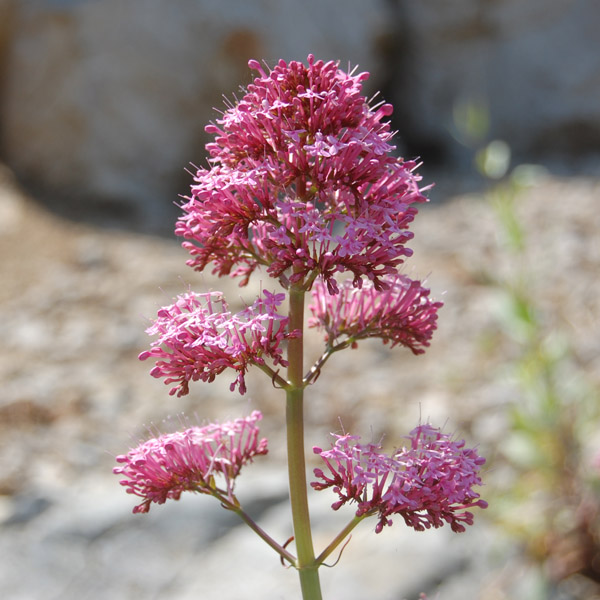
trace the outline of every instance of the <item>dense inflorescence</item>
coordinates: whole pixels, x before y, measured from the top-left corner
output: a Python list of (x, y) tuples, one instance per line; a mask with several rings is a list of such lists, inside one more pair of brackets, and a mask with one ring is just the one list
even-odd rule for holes
[(234, 369), (239, 374), (231, 386), (232, 392), (237, 386), (242, 394), (246, 392), (245, 375), (250, 364), (262, 365), (268, 357), (275, 364), (287, 365), (282, 354), (282, 342), (296, 334), (287, 332), (288, 318), (277, 313), (278, 306), (283, 302), (285, 295), (263, 291), (262, 297), (257, 299), (253, 305), (236, 314), (229, 312), (221, 292), (212, 292), (201, 294), (190, 292), (178, 297), (172, 305), (162, 308), (158, 313), (157, 318), (147, 332), (158, 337), (152, 344), (152, 348), (139, 354), (142, 361), (151, 358), (158, 360), (150, 373), (156, 378), (165, 377), (165, 384), (178, 383), (170, 390), (170, 394), (184, 395), (189, 392), (189, 382), (199, 380), (209, 382), (226, 369)]
[(255, 60), (249, 63), (260, 75), (248, 86), (242, 98), (228, 108), (216, 122), (206, 128), (215, 138), (208, 146), (210, 168), (199, 168), (175, 232), (184, 238), (183, 246), (192, 254), (188, 264), (200, 271), (212, 263), (217, 274), (239, 276), (243, 285), (258, 266), (265, 266), (270, 276), (280, 279), (284, 286), (300, 282), (308, 288), (316, 277), (324, 279), (331, 293), (337, 293), (336, 272), (350, 272), (356, 287), (368, 278), (379, 290), (384, 276), (394, 274), (398, 265), (412, 252), (404, 245), (413, 237), (407, 228), (417, 212), (415, 205), (426, 200), (418, 186), (419, 177), (414, 173), (416, 163), (393, 156), (389, 123), (383, 119), (392, 113), (391, 105), (381, 103), (371, 107), (361, 91), (367, 73), (354, 74), (341, 71), (335, 62), (316, 61), (309, 55), (308, 64), (281, 61), (267, 74)]
[(487, 504), (472, 487), (481, 485), (479, 470), (486, 460), (477, 454), (476, 450), (465, 448), (465, 441), (454, 441), (447, 435), (429, 425), (421, 425), (410, 432), (408, 447), (402, 447), (390, 455), (383, 452), (380, 444), (360, 444), (358, 436), (344, 435), (335, 435), (336, 439), (330, 451), (315, 447), (313, 451), (323, 459), (328, 469), (327, 475), (320, 467), (314, 470), (317, 481), (310, 484), (317, 490), (332, 488), (340, 499), (331, 506), (336, 510), (346, 503), (354, 503), (358, 505), (356, 516), (377, 515), (379, 520), (375, 529), (378, 533), (387, 525), (392, 525), (391, 515), (398, 514), (402, 516), (407, 525), (417, 530), (439, 527), (448, 522), (454, 532), (460, 532), (473, 523), (473, 515), (468, 509), (474, 507), (486, 508)]
[(330, 346), (337, 344), (355, 344), (357, 340), (374, 337), (379, 338), (393, 347), (399, 344), (410, 348), (414, 354), (421, 354), (429, 344), (436, 326), (438, 309), (442, 306), (441, 302), (431, 300), (428, 289), (424, 288), (419, 282), (400, 274), (384, 278), (385, 286), (383, 290), (377, 290), (371, 282), (365, 283), (361, 289), (356, 289), (348, 279), (340, 287), (340, 294), (331, 295), (324, 284), (318, 280), (312, 287), (312, 302), (309, 306), (312, 316), (308, 322), (308, 326), (326, 330), (326, 343)]
[(223, 494), (232, 501), (235, 481), (243, 466), (252, 460), (254, 456), (267, 454), (267, 439), (258, 439), (259, 431), (257, 423), (262, 417), (261, 412), (255, 411), (249, 416), (220, 424), (214, 423), (201, 427), (194, 427), (178, 432), (166, 434), (146, 441), (124, 455), (117, 456), (116, 460), (122, 466), (114, 467), (113, 472), (124, 477), (120, 482), (128, 492), (144, 499), (142, 503), (134, 508), (133, 513), (147, 513), (152, 503), (162, 504), (168, 499), (179, 499), (183, 490), (211, 494), (217, 489), (214, 476), (221, 476), (224, 482)]
[[(245, 375), (250, 365), (257, 365), (288, 392), (288, 409), (303, 386), (313, 382), (329, 355), (366, 338), (378, 338), (392, 347), (402, 345), (421, 355), (429, 345), (442, 303), (431, 299), (427, 288), (399, 272), (400, 265), (412, 252), (407, 246), (413, 235), (408, 228), (425, 198), (415, 162), (396, 157), (388, 120), (393, 108), (386, 103), (371, 104), (361, 91), (368, 74), (341, 71), (336, 62), (316, 61), (311, 54), (306, 63), (280, 61), (271, 71), (252, 60), (248, 65), (259, 74), (236, 102), (229, 105), (218, 120), (205, 129), (215, 138), (207, 145), (209, 166), (197, 169), (189, 197), (185, 198), (176, 231), (190, 255), (188, 264), (200, 272), (210, 265), (217, 276), (232, 275), (244, 286), (260, 266), (290, 292), (288, 318), (278, 312), (287, 295), (263, 291), (255, 303), (235, 315), (229, 311), (221, 292), (197, 294), (190, 291), (160, 310), (148, 333), (158, 337), (139, 358), (157, 360), (151, 374), (173, 385), (170, 394), (187, 395), (191, 381), (210, 381), (229, 368), (238, 374), (229, 389), (246, 393)], [(379, 444), (361, 444), (357, 436), (337, 435), (331, 450), (314, 449), (327, 466), (314, 471), (317, 480), (311, 484), (317, 490), (332, 488), (340, 499), (332, 505), (336, 510), (346, 503), (357, 503), (356, 517), (377, 516), (376, 532), (391, 524), (395, 513), (417, 531), (449, 523), (453, 531), (462, 531), (474, 521), (470, 508), (488, 506), (472, 488), (481, 485), (479, 470), (485, 462), (475, 451), (426, 424), (411, 431), (408, 446), (387, 455)], [(133, 512), (148, 512), (151, 502), (162, 503), (188, 490), (229, 498), (234, 504), (233, 484), (243, 464), (266, 451), (266, 440), (258, 441), (258, 412), (248, 418), (160, 436), (117, 458), (126, 490), (145, 499)], [(302, 343), (289, 343), (290, 373), (287, 382), (273, 367), (286, 366), (283, 345), (302, 334), (304, 293), (312, 292), (310, 326), (325, 330), (326, 351), (302, 381)], [(225, 488), (216, 488), (215, 475), (224, 476)], [(295, 491), (305, 493), (305, 480)], [(299, 423), (287, 422), (298, 432)]]

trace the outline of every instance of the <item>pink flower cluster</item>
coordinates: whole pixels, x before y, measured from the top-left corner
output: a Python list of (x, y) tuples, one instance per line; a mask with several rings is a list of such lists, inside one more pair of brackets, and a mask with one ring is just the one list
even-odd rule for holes
[(232, 501), (235, 480), (244, 465), (252, 461), (253, 457), (267, 453), (267, 440), (258, 438), (259, 431), (257, 423), (262, 417), (261, 412), (255, 411), (250, 416), (219, 424), (215, 423), (202, 427), (193, 427), (184, 431), (168, 434), (146, 441), (124, 455), (117, 456), (116, 461), (122, 465), (114, 468), (113, 472), (124, 477), (120, 482), (128, 492), (145, 499), (133, 509), (133, 513), (145, 513), (149, 511), (151, 503), (163, 504), (168, 499), (179, 499), (183, 490), (211, 494), (217, 488), (213, 478), (218, 474), (225, 479), (224, 494)]
[(399, 344), (409, 347), (415, 355), (423, 353), (428, 345), (436, 327), (437, 312), (443, 303), (432, 301), (429, 297), (429, 290), (422, 287), (420, 283), (400, 274), (382, 279), (386, 286), (383, 290), (377, 290), (371, 282), (365, 283), (361, 289), (355, 288), (350, 281), (345, 281), (341, 286), (339, 295), (334, 296), (330, 295), (325, 285), (319, 281), (315, 282), (312, 291), (312, 302), (309, 306), (313, 316), (308, 321), (309, 327), (316, 327), (325, 330), (327, 343), (332, 346), (343, 336), (342, 343), (355, 344), (356, 340), (372, 337), (381, 338), (384, 343), (391, 342), (392, 347)]
[(335, 434), (336, 440), (331, 449), (326, 451), (315, 447), (314, 452), (322, 457), (329, 471), (328, 475), (318, 468), (313, 471), (318, 480), (310, 485), (317, 490), (331, 488), (341, 498), (331, 506), (335, 511), (348, 502), (358, 503), (356, 515), (377, 514), (379, 518), (376, 528), (378, 534), (385, 525), (392, 525), (391, 515), (398, 514), (402, 516), (407, 525), (417, 530), (440, 527), (446, 522), (450, 524), (453, 531), (460, 532), (473, 523), (473, 514), (466, 509), (474, 507), (486, 508), (487, 504), (472, 488), (481, 485), (479, 470), (486, 460), (477, 454), (476, 450), (465, 448), (465, 441), (452, 441), (450, 437), (429, 425), (421, 425), (413, 430), (409, 437), (410, 445), (397, 450), (391, 455), (385, 454), (379, 444), (360, 444), (357, 436)]
[(208, 145), (210, 168), (199, 168), (176, 229), (191, 257), (188, 264), (200, 271), (212, 262), (215, 274), (241, 276), (243, 286), (257, 266), (265, 266), (270, 276), (280, 279), (284, 286), (296, 282), (309, 287), (317, 276), (323, 278), (331, 293), (337, 293), (336, 272), (349, 271), (358, 287), (364, 278), (372, 280), (376, 289), (382, 288), (381, 277), (394, 274), (397, 266), (412, 252), (404, 245), (413, 237), (408, 228), (417, 211), (414, 205), (426, 201), (418, 185), (420, 179), (414, 172), (417, 164), (392, 156), (390, 124), (383, 119), (391, 114), (391, 105), (381, 103), (371, 107), (362, 93), (362, 83), (369, 73), (352, 74), (340, 70), (335, 62), (316, 61), (309, 55), (307, 64), (281, 61), (268, 73), (254, 60), (248, 65), (260, 75), (248, 86), (242, 98), (226, 110), (218, 121), (206, 128), (216, 138)]
[(165, 384), (178, 383), (169, 392), (181, 396), (189, 393), (189, 382), (199, 380), (210, 382), (228, 367), (238, 371), (238, 376), (231, 385), (232, 392), (237, 386), (243, 395), (246, 389), (244, 376), (250, 364), (265, 365), (265, 358), (270, 358), (274, 364), (287, 365), (282, 355), (282, 342), (286, 339), (296, 336), (297, 332), (287, 332), (288, 318), (277, 314), (277, 308), (285, 300), (285, 294), (272, 294), (266, 291), (249, 307), (236, 315), (228, 311), (226, 302), (220, 292), (197, 294), (190, 291), (176, 299), (175, 303), (160, 310), (155, 321), (147, 331), (150, 335), (158, 335), (150, 350), (142, 352), (139, 356), (140, 360), (158, 359), (150, 374), (157, 378), (165, 377)]

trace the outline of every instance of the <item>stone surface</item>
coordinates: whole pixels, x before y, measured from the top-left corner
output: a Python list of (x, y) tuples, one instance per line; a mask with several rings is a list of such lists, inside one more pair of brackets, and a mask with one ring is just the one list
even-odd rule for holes
[[(335, 0), (281, 1), (149, 0), (141, 4), (110, 0), (0, 0), (0, 151), (22, 179), (36, 185), (53, 204), (69, 214), (89, 214), (90, 208), (110, 220), (116, 211), (137, 225), (161, 227), (179, 194), (186, 194), (189, 181), (185, 166), (204, 161), (204, 125), (217, 114), (212, 109), (223, 105), (222, 94), (231, 98), (251, 77), (246, 64), (249, 57), (265, 58), (269, 64), (281, 57), (303, 59), (310, 53), (359, 65), (375, 74), (366, 92), (378, 90), (396, 106), (394, 126), (401, 132), (400, 151), (453, 168), (471, 169), (473, 152), (486, 138), (504, 138), (520, 161), (563, 156), (570, 170), (598, 174), (600, 145), (600, 37), (595, 34), (600, 16), (597, 0), (541, 0), (468, 0), (415, 2), (411, 0), (346, 0), (342, 10)], [(471, 105), (485, 111), (490, 125), (480, 139), (465, 134), (465, 109)]]
[(600, 16), (600, 8), (596, 0), (531, 0), (524, 2), (517, 0), (460, 0), (450, 3), (440, 0), (421, 2), (398, 0), (398, 18), (405, 22), (403, 47), (407, 53), (391, 99), (399, 108), (405, 122), (398, 121), (400, 131), (422, 148), (422, 154), (427, 160), (427, 149), (453, 156), (457, 161), (471, 159), (471, 152), (465, 146), (479, 141), (466, 139), (457, 125), (464, 126), (460, 113), (467, 105), (477, 105), (488, 112), (489, 126), (484, 139), (504, 139), (522, 160), (559, 155), (572, 159), (573, 167), (585, 154), (600, 154), (600, 38), (596, 31)]
[(386, 30), (384, 0), (371, 2), (347, 1), (343, 10), (332, 0), (303, 2), (262, 0), (250, 3), (240, 0), (178, 0), (174, 2), (150, 0), (142, 4), (110, 0), (87, 0), (75, 2), (54, 1), (12, 2), (13, 31), (9, 42), (3, 44), (0, 30), (0, 64), (5, 62), (1, 120), (2, 149), (6, 157), (21, 177), (81, 203), (138, 208), (137, 218), (153, 217), (158, 224), (180, 193), (187, 193), (189, 178), (184, 170), (191, 162), (200, 163), (204, 158), (204, 126), (218, 115), (212, 108), (223, 106), (222, 94), (231, 98), (251, 77), (247, 64), (249, 58), (264, 59), (271, 64), (280, 58), (304, 60), (309, 52), (326, 59), (341, 57), (352, 64), (377, 65), (377, 40)]

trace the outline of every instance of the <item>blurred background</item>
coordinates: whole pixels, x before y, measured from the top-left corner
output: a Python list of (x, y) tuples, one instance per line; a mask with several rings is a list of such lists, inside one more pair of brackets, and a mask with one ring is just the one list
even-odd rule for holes
[[(241, 477), (239, 497), (254, 517), (279, 541), (289, 538), (282, 399), (260, 373), (252, 375), (247, 396), (231, 395), (227, 374), (175, 400), (136, 357), (150, 342), (143, 331), (158, 308), (191, 285), (194, 290), (223, 289), (233, 309), (254, 298), (259, 278), (247, 288), (192, 272), (173, 233), (178, 197), (187, 193), (191, 178), (185, 169), (204, 162), (205, 124), (251, 80), (248, 58), (305, 60), (308, 53), (371, 72), (364, 91), (393, 103), (399, 155), (421, 158), (424, 184), (436, 183), (415, 222), (414, 254), (403, 270), (412, 277), (423, 278), (445, 305), (430, 350), (422, 357), (369, 342), (333, 357), (307, 398), (307, 447), (327, 445), (330, 431), (345, 430), (394, 445), (421, 420), (429, 420), (477, 446), (488, 459), (482, 495), (490, 504), (467, 533), (407, 531), (399, 522), (378, 536), (368, 522), (357, 530), (336, 569), (322, 569), (325, 598), (415, 600), (421, 591), (438, 600), (592, 600), (600, 598), (600, 41), (600, 4), (595, 0), (421, 0), (321, 1), (97, 0), (0, 0), (0, 409), (0, 597), (11, 600), (50, 599), (298, 598), (297, 575), (280, 567), (277, 556), (208, 498), (188, 497), (138, 516), (111, 471), (115, 457), (147, 434), (145, 426), (174, 429), (184, 414), (197, 421), (234, 418), (260, 408), (272, 451)], [(350, 516), (331, 512), (332, 497), (325, 491), (311, 497), (317, 547), (324, 547)], [(316, 334), (309, 342), (310, 357), (319, 355), (321, 340)]]

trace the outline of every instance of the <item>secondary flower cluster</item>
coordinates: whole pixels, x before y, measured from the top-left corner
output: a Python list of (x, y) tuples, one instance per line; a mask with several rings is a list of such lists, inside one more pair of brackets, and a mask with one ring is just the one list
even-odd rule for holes
[(371, 106), (362, 94), (362, 83), (369, 73), (351, 74), (340, 70), (335, 62), (317, 61), (310, 55), (307, 64), (281, 61), (267, 74), (255, 60), (248, 64), (260, 75), (248, 86), (242, 98), (224, 112), (221, 119), (206, 128), (216, 139), (208, 145), (210, 168), (198, 168), (191, 194), (182, 207), (184, 213), (176, 225), (176, 233), (184, 238), (183, 246), (192, 254), (188, 264), (200, 271), (213, 262), (216, 274), (242, 276), (242, 286), (259, 264), (284, 284), (301, 283), (308, 287), (317, 276), (325, 279), (330, 293), (337, 293), (336, 272), (351, 271), (355, 285), (360, 286), (365, 277), (379, 290), (382, 276), (394, 274), (397, 267), (412, 252), (404, 246), (413, 236), (407, 229), (417, 211), (414, 205), (426, 201), (418, 185), (419, 178), (414, 172), (417, 164), (392, 156), (390, 124), (384, 120), (393, 110), (387, 103)]
[(421, 425), (410, 433), (408, 447), (400, 448), (390, 455), (383, 452), (380, 444), (359, 444), (359, 436), (335, 435), (336, 440), (331, 449), (325, 451), (315, 446), (314, 452), (322, 457), (329, 471), (328, 475), (318, 468), (313, 471), (318, 480), (310, 485), (317, 490), (331, 488), (341, 498), (331, 506), (336, 510), (345, 504), (355, 502), (358, 506), (355, 515), (377, 514), (379, 518), (376, 528), (378, 534), (385, 525), (392, 525), (391, 515), (398, 514), (402, 516), (407, 525), (419, 530), (442, 526), (446, 522), (450, 524), (453, 531), (460, 532), (473, 523), (473, 514), (466, 509), (476, 506), (486, 508), (487, 504), (472, 487), (481, 485), (479, 470), (486, 460), (477, 454), (476, 450), (465, 448), (465, 441), (452, 441), (450, 437), (429, 425)]
[(255, 411), (250, 416), (219, 424), (215, 423), (200, 427), (193, 427), (181, 432), (161, 435), (157, 438), (148, 440), (126, 454), (117, 456), (116, 461), (122, 465), (114, 468), (113, 472), (124, 477), (120, 482), (130, 493), (145, 499), (133, 509), (133, 513), (145, 513), (149, 511), (151, 503), (163, 504), (167, 499), (179, 499), (183, 490), (211, 494), (216, 487), (214, 477), (219, 474), (224, 478), (225, 484), (224, 494), (232, 501), (235, 480), (244, 465), (252, 460), (254, 456), (267, 454), (267, 440), (258, 438), (259, 430), (257, 423), (262, 417), (261, 412)]
[(287, 333), (288, 318), (278, 314), (277, 309), (285, 298), (285, 294), (272, 294), (263, 290), (263, 297), (256, 300), (254, 304), (236, 315), (228, 311), (226, 302), (220, 292), (198, 294), (190, 292), (178, 297), (175, 303), (160, 310), (155, 321), (147, 331), (150, 335), (158, 335), (150, 350), (142, 352), (139, 356), (140, 360), (158, 359), (150, 374), (156, 377), (165, 377), (165, 384), (178, 383), (170, 390), (170, 394), (184, 395), (189, 392), (189, 382), (200, 380), (209, 382), (229, 367), (239, 372), (231, 387), (232, 392), (237, 386), (243, 395), (246, 389), (244, 376), (250, 364), (265, 364), (265, 357), (272, 359), (273, 364), (287, 365), (283, 358), (281, 344), (284, 340), (296, 336), (295, 332)]
[(409, 347), (414, 354), (421, 354), (428, 345), (436, 327), (437, 310), (442, 306), (442, 302), (434, 302), (429, 297), (429, 290), (405, 276), (399, 274), (384, 278), (386, 288), (378, 291), (371, 282), (366, 282), (361, 289), (355, 288), (350, 281), (345, 281), (341, 286), (339, 295), (331, 296), (325, 285), (319, 281), (315, 282), (312, 291), (312, 302), (309, 307), (313, 315), (308, 322), (308, 326), (326, 330), (326, 342), (332, 347), (343, 335), (347, 342), (354, 344), (356, 340), (371, 337), (381, 338), (384, 343), (391, 342), (392, 347), (399, 344)]

